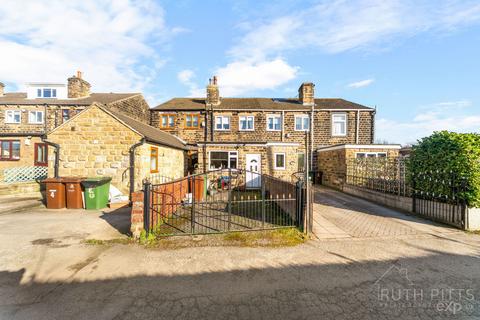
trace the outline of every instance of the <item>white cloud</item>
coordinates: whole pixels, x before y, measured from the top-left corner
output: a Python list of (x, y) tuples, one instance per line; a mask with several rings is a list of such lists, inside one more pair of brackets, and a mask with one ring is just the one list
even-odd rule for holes
[(347, 87), (352, 88), (359, 88), (366, 87), (373, 83), (374, 81), (374, 79), (365, 79), (367, 80), (363, 80), (356, 82), (351, 83), (347, 85)]
[(281, 58), (277, 58), (269, 61), (236, 61), (228, 64), (224, 67), (218, 69), (216, 73), (218, 76), (222, 96), (231, 96), (240, 95), (253, 90), (273, 89), (289, 81), (295, 77), (298, 71), (298, 67), (293, 67), (289, 65)]
[(2, 59), (0, 59), (0, 80), (21, 88), (23, 83), (33, 81), (46, 81), (65, 82), (67, 77), (73, 75), (78, 69), (83, 71), (86, 78), (92, 85), (94, 91), (141, 91), (157, 74), (158, 69), (163, 65), (164, 61), (156, 52), (155, 45), (168, 40), (182, 29), (169, 29), (164, 23), (164, 13), (161, 7), (149, 0), (125, 0), (121, 1), (107, 0), (98, 1), (94, 0), (72, 1), (52, 0), (46, 5), (35, 0), (5, 0), (0, 6), (0, 46), (2, 50)]
[(376, 124), (377, 137), (383, 140), (400, 143), (410, 143), (414, 142), (418, 139), (429, 135), (435, 131), (446, 130), (457, 132), (479, 132), (480, 124), (480, 115), (465, 112), (464, 108), (472, 106), (472, 102), (468, 100), (460, 100), (456, 101), (435, 103), (428, 106), (420, 106), (412, 121), (401, 121), (383, 118), (379, 119)]
[[(239, 66), (273, 63), (274, 57), (283, 56), (291, 51), (310, 50), (315, 49), (332, 54), (352, 50), (371, 50), (376, 47), (384, 48), (389, 46), (399, 38), (413, 36), (421, 32), (448, 32), (480, 21), (480, 6), (477, 1), (444, 0), (440, 1), (418, 0), (359, 0), (355, 1), (335, 0), (333, 1), (322, 1), (318, 4), (309, 6), (299, 10), (291, 10), (288, 14), (265, 17), (256, 21), (245, 21), (239, 24), (246, 32), (228, 52), (233, 61), (219, 70), (244, 70)], [(275, 86), (280, 86), (295, 77), (298, 67), (292, 65), (283, 57), (283, 67), (290, 71), (288, 75), (277, 79), (273, 77), (268, 78), (268, 82), (275, 83)], [(252, 82), (248, 88), (240, 82), (232, 84), (230, 88), (232, 93), (239, 94), (262, 88), (263, 81), (258, 85)], [(358, 83), (359, 87), (370, 84), (371, 82)], [(258, 75), (264, 79), (269, 73)], [(232, 76), (232, 72), (226, 72), (228, 77)]]
[(189, 89), (189, 97), (200, 97), (205, 96), (205, 94), (204, 90), (200, 89), (196, 83), (192, 80), (195, 78), (195, 74), (193, 70), (187, 69), (184, 70), (180, 71), (177, 75), (178, 80), (184, 85), (185, 85), (190, 88)]

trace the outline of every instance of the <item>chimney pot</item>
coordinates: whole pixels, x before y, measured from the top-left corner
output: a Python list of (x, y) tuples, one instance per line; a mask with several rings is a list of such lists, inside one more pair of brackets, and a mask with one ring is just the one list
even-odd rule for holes
[(77, 78), (82, 79), (82, 72), (78, 70), (77, 73)]
[(304, 105), (314, 105), (315, 103), (314, 98), (315, 100), (314, 89), (315, 85), (313, 83), (309, 82), (305, 82), (303, 83), (302, 83), (298, 90), (299, 94), (299, 102), (300, 102)]
[(212, 82), (212, 79), (209, 79), (209, 84), (207, 87), (207, 91), (206, 104), (217, 105), (221, 104), (220, 103), (220, 99), (219, 90), (217, 83), (217, 78), (215, 75)]

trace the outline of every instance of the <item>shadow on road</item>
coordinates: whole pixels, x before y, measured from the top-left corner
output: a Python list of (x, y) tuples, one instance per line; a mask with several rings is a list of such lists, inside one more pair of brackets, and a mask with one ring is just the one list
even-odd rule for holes
[[(175, 275), (145, 275), (88, 281), (34, 282), (20, 283), (25, 274), (25, 270), (0, 272), (0, 319), (229, 319), (352, 319), (394, 319), (460, 317), (479, 318), (480, 272), (477, 256), (429, 253), (427, 256), (390, 261), (353, 262), (348, 259), (335, 264), (313, 265), (287, 265), (277, 268), (252, 269), (220, 272), (194, 273)], [(153, 268), (149, 273), (160, 272)], [(136, 265), (142, 261), (130, 261)], [(174, 270), (162, 270), (166, 272), (177, 272)], [(448, 305), (456, 306), (449, 309)], [(125, 265), (125, 270), (131, 270)]]

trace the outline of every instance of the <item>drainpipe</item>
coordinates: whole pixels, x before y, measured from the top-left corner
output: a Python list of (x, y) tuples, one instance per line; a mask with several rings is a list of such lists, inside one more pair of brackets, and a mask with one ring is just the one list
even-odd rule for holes
[(60, 145), (47, 140), (47, 136), (45, 135), (43, 136), (42, 137), (42, 141), (47, 144), (54, 147), (55, 149), (55, 157), (54, 172), (54, 176), (55, 178), (59, 178), (59, 161), (60, 149)]
[(129, 198), (131, 202), (131, 196), (132, 194), (135, 190), (135, 154), (136, 148), (144, 144), (146, 139), (142, 138), (139, 142), (131, 146), (129, 150), (130, 162), (129, 166), (130, 182), (130, 189)]
[(371, 120), (371, 135), (372, 139), (371, 143), (374, 144), (375, 142), (375, 118), (377, 110), (377, 106), (375, 104), (375, 110), (373, 112)]
[(313, 171), (313, 153), (314, 135), (314, 116), (315, 108), (314, 110), (315, 104), (315, 102), (314, 102), (311, 108), (311, 116), (310, 135), (310, 171)]
[(282, 143), (284, 140), (284, 136), (285, 132), (284, 127), (284, 115), (285, 113), (283, 109), (281, 112), (281, 139)]
[(359, 133), (360, 117), (360, 112), (361, 111), (357, 110), (356, 123), (356, 136), (355, 143), (358, 144), (359, 142)]

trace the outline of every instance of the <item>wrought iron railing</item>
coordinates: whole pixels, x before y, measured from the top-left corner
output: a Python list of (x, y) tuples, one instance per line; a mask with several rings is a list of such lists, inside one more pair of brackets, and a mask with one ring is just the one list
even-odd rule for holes
[(189, 176), (161, 184), (144, 183), (145, 207), (145, 229), (159, 236), (189, 234), (201, 234), (268, 229), (303, 226), (303, 208), (298, 205), (303, 198), (301, 183), (297, 185), (269, 176), (243, 170), (222, 169)]

